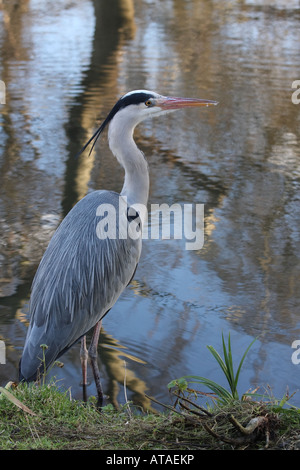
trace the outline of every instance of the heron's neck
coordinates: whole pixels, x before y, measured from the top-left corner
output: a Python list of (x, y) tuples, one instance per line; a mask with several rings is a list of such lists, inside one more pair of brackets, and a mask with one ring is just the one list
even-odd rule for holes
[(119, 127), (111, 125), (109, 128), (108, 139), (109, 137), (109, 145), (111, 150), (125, 170), (125, 181), (120, 195), (127, 197), (128, 204), (140, 204), (147, 205), (149, 189), (149, 178), (148, 165), (143, 154), (136, 145), (133, 139), (133, 128)]

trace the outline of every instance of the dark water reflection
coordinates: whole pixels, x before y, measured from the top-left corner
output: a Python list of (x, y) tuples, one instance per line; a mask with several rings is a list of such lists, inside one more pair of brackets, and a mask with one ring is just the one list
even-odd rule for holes
[[(0, 105), (0, 163), (1, 167), (0, 246), (0, 338), (6, 343), (6, 365), (0, 364), (1, 384), (15, 379), (28, 322), (28, 303), (31, 280), (54, 229), (71, 207), (89, 191), (98, 188), (121, 190), (124, 175), (102, 139), (92, 157), (73, 157), (121, 94), (131, 89), (146, 88), (173, 95), (206, 97), (220, 101), (217, 108), (177, 113), (139, 125), (135, 138), (149, 160), (151, 177), (150, 203), (205, 203), (205, 243), (200, 251), (187, 251), (181, 240), (145, 240), (141, 261), (134, 281), (105, 319), (100, 354), (105, 390), (114, 402), (124, 402), (123, 384), (125, 372), (128, 398), (147, 407), (144, 391), (168, 402), (167, 384), (171, 379), (187, 374), (199, 374), (224, 383), (218, 369), (206, 348), (207, 343), (220, 349), (221, 333), (231, 332), (234, 353), (239, 357), (255, 335), (261, 335), (248, 354), (240, 384), (240, 392), (252, 387), (270, 385), (274, 394), (281, 397), (288, 385), (291, 392), (299, 387), (299, 366), (292, 363), (292, 342), (300, 338), (299, 310), (300, 196), (299, 106), (292, 103), (292, 81), (299, 79), (300, 9), (298, 2), (280, 0), (273, 2), (258, 0), (237, 2), (167, 0), (134, 2), (130, 0), (57, 2), (30, 0), (3, 3), (0, 12), (0, 78), (6, 83), (6, 105)], [(80, 371), (79, 348), (75, 347), (64, 356), (65, 368), (52, 372), (72, 389), (73, 396), (80, 397)], [(300, 399), (297, 393), (292, 401), (299, 405)]]

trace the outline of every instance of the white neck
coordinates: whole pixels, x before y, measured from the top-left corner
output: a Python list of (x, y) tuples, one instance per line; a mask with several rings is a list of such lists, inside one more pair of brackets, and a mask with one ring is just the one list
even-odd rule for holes
[(120, 118), (120, 111), (113, 119), (109, 127), (108, 135), (109, 145), (111, 150), (125, 170), (125, 178), (123, 187), (121, 193), (121, 195), (126, 197), (129, 205), (138, 204), (147, 205), (149, 189), (149, 180), (148, 165), (143, 154), (136, 145), (133, 139), (133, 133), (136, 122), (126, 121)]

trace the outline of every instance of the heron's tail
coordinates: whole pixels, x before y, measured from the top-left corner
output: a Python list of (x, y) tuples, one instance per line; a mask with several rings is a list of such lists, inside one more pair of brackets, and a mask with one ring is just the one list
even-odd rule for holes
[(36, 381), (37, 377), (38, 371), (37, 371), (28, 377), (23, 375), (22, 370), (22, 357), (19, 362), (19, 381), (22, 382), (31, 382)]

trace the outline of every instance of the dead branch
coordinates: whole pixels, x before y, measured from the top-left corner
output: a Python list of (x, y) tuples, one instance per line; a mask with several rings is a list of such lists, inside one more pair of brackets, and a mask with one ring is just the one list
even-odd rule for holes
[[(201, 414), (196, 412), (187, 407), (184, 409), (188, 409), (189, 411), (194, 413), (198, 415), (198, 416), (202, 416), (205, 415), (211, 417), (213, 416), (209, 411), (195, 403), (185, 397), (182, 397), (174, 392), (173, 393), (174, 395), (181, 400), (183, 400), (200, 410), (203, 413)], [(184, 407), (182, 403), (180, 405)]]
[(232, 415), (229, 416), (229, 421), (238, 429), (240, 433), (246, 436), (250, 435), (260, 426), (266, 424), (267, 420), (267, 417), (263, 416), (259, 416), (251, 419), (247, 425), (246, 427), (242, 426), (236, 418)]

